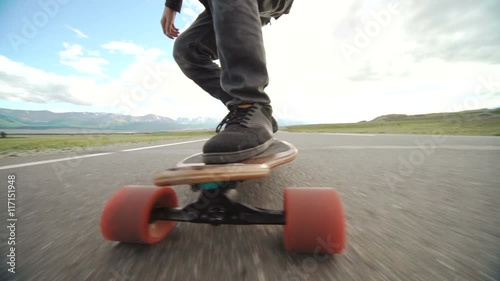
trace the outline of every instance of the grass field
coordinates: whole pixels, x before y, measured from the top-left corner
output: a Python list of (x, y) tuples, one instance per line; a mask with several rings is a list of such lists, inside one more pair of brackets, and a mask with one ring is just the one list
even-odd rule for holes
[(198, 131), (194, 132), (184, 132), (162, 133), (140, 134), (107, 134), (85, 135), (42, 135), (10, 136), (0, 139), (0, 152), (3, 154), (12, 152), (44, 150), (51, 149), (79, 148), (86, 147), (96, 147), (113, 144), (122, 143), (143, 143), (159, 141), (171, 139), (202, 136), (209, 136), (213, 132), (203, 131)]
[[(454, 135), (473, 135), (500, 136), (500, 109), (484, 109), (452, 113), (441, 113), (418, 115), (387, 115), (379, 117), (371, 121), (346, 124), (331, 124), (309, 125), (291, 126), (282, 129), (292, 132), (317, 132), (340, 133), (365, 133), (388, 134), (431, 134)], [(52, 149), (58, 149), (92, 147), (96, 147), (120, 143), (146, 143), (171, 139), (213, 135), (211, 131), (196, 131), (192, 132), (153, 133), (145, 134), (100, 134), (78, 135), (44, 135), (8, 136), (0, 139), (0, 154), (7, 155), (11, 153), (27, 151), (40, 151)]]
[(488, 110), (488, 109), (450, 113), (441, 113), (417, 115), (387, 115), (379, 117), (371, 121), (366, 122), (339, 124), (304, 125), (287, 127), (285, 130), (292, 132), (318, 132), (341, 133), (365, 133), (388, 134), (428, 134), (463, 135), (475, 135), (500, 136), (500, 109)]

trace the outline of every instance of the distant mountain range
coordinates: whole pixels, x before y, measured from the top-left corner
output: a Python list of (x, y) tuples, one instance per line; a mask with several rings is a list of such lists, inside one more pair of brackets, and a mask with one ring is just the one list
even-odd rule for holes
[[(14, 110), (0, 108), (0, 130), (11, 129), (40, 130), (38, 129), (65, 129), (110, 130), (147, 132), (180, 130), (189, 129), (213, 129), (220, 123), (219, 119), (199, 117), (197, 118), (180, 118), (174, 119), (151, 114), (143, 116), (134, 116), (109, 113), (101, 113), (79, 112), (57, 113), (48, 111)], [(298, 124), (285, 120), (277, 120), (282, 125)]]

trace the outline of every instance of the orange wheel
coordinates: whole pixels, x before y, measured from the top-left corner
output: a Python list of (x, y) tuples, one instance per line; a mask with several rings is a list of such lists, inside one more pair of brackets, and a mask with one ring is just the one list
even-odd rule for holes
[(291, 252), (310, 253), (320, 253), (337, 254), (343, 251), (345, 244), (345, 223), (343, 209), (340, 197), (334, 188), (286, 188), (284, 198), (285, 221), (284, 232), (284, 245), (286, 250)]
[(172, 229), (174, 225), (174, 221), (150, 221), (152, 207), (165, 207), (174, 208), (178, 206), (177, 198), (174, 190), (169, 187), (143, 186), (125, 186), (117, 191), (107, 202), (101, 216), (100, 226), (102, 235), (108, 240), (133, 243), (150, 244), (155, 244), (162, 240)]

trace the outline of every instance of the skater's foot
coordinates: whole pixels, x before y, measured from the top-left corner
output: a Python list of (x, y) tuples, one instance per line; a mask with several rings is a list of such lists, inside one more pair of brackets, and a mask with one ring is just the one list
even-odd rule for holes
[[(273, 132), (277, 131), (277, 125), (272, 116), (272, 108), (268, 105), (253, 104), (251, 105), (245, 105), (230, 108), (228, 115), (221, 121), (216, 130), (219, 133), (206, 142), (203, 148), (203, 159), (205, 163), (210, 164), (238, 162), (250, 158), (263, 152), (270, 146), (273, 140)], [(221, 130), (225, 124), (224, 130)]]
[(272, 121), (272, 127), (273, 133), (276, 133), (277, 132), (279, 127), (278, 126), (277, 122), (274, 117), (270, 117), (272, 118), (271, 123)]

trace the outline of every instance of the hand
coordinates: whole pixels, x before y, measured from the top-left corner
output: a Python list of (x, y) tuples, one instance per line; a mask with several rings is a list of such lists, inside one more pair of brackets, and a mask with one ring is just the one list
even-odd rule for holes
[(161, 27), (162, 25), (163, 32), (168, 38), (173, 39), (179, 35), (179, 30), (175, 27), (174, 22), (176, 14), (176, 12), (168, 7), (165, 7), (163, 13), (161, 20)]

